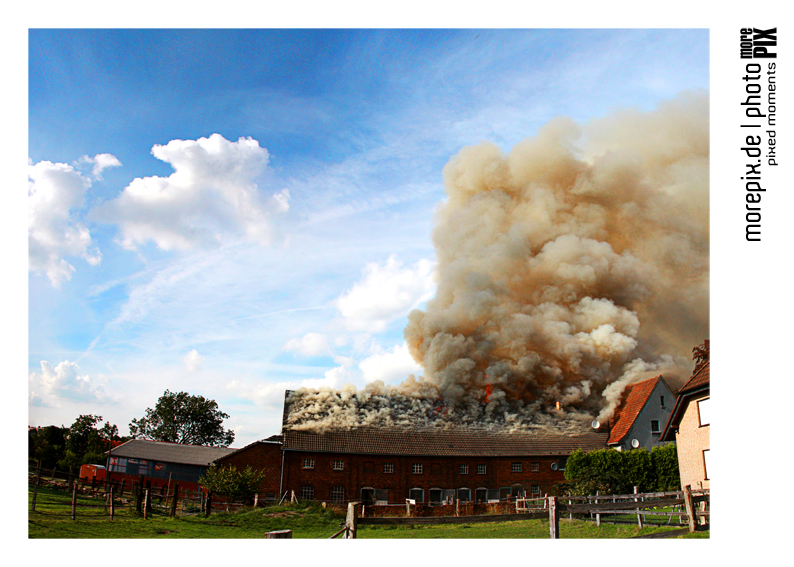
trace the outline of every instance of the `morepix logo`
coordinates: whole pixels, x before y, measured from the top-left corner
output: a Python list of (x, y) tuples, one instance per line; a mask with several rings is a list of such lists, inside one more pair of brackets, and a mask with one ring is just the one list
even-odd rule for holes
[(761, 58), (776, 58), (777, 54), (769, 50), (777, 45), (776, 28), (772, 28), (767, 30), (760, 30), (756, 28), (742, 28), (741, 33), (740, 49), (742, 59)]

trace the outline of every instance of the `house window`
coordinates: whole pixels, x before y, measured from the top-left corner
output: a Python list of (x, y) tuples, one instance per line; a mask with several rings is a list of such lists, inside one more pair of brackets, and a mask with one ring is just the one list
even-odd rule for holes
[(522, 463), (520, 462), (512, 462), (511, 467), (511, 472), (522, 472)]
[(460, 464), (459, 467), (459, 474), (469, 474), (469, 465), (465, 464)]
[(330, 494), (330, 501), (337, 503), (342, 503), (344, 500), (344, 487), (340, 486), (331, 487)]
[(540, 463), (538, 462), (534, 462), (530, 463), (530, 471), (533, 472), (539, 472), (540, 468)]
[(708, 462), (709, 458), (710, 450), (706, 449), (707, 450), (703, 450), (704, 473), (704, 480), (709, 480), (708, 469)]
[(334, 460), (333, 463), (333, 470), (337, 471), (341, 471), (344, 470), (344, 461), (342, 460)]
[(486, 465), (484, 464), (478, 464), (477, 467), (477, 474), (486, 474)]
[(531, 485), (531, 496), (535, 497), (539, 497), (541, 493), (541, 490), (540, 485)]
[(300, 488), (299, 495), (299, 500), (303, 501), (306, 500), (314, 500), (315, 494), (313, 486), (304, 485)]
[(305, 469), (313, 469), (314, 467), (314, 458), (304, 458), (302, 467)]
[(424, 490), (420, 488), (414, 488), (409, 490), (408, 499), (414, 500), (418, 503), (424, 502)]
[(651, 420), (651, 432), (654, 433), (659, 433), (659, 421), (657, 420)]
[(415, 474), (422, 474), (423, 472), (423, 464), (419, 463), (414, 463), (412, 466), (412, 473)]
[(383, 470), (384, 473), (390, 474), (394, 472), (394, 464), (392, 463), (384, 463)]
[(661, 409), (665, 409), (665, 398), (664, 396), (660, 396), (660, 405)]
[(699, 418), (700, 422), (700, 426), (705, 426), (710, 424), (710, 406), (709, 402), (710, 398), (697, 401)]

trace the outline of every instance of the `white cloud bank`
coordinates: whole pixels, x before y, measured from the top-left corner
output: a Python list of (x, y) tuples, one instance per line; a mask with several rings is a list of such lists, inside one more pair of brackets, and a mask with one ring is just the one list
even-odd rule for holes
[(54, 287), (58, 287), (71, 278), (76, 268), (65, 260), (65, 256), (81, 257), (92, 265), (99, 265), (102, 255), (97, 248), (92, 246), (92, 239), (88, 229), (75, 218), (75, 212), (84, 207), (86, 191), (92, 183), (70, 165), (44, 161), (28, 165), (28, 196), (29, 270), (45, 272)]
[(381, 266), (376, 263), (368, 263), (363, 270), (363, 279), (337, 299), (336, 306), (345, 319), (346, 326), (350, 331), (379, 332), (385, 330), (389, 323), (399, 318), (407, 316), (410, 311), (432, 297), (435, 291), (432, 262), (423, 259), (411, 266), (405, 267), (394, 256), (390, 256), (385, 265)]
[(118, 224), (121, 234), (121, 244), (130, 250), (148, 241), (154, 241), (162, 250), (185, 249), (219, 244), (225, 237), (242, 235), (253, 242), (270, 243), (273, 231), (273, 215), (289, 209), (289, 193), (286, 189), (266, 199), (258, 189), (257, 182), (266, 169), (270, 153), (249, 136), (232, 143), (217, 133), (208, 137), (195, 140), (173, 140), (165, 145), (155, 145), (152, 149), (153, 156), (173, 166), (175, 172), (168, 177), (154, 176), (134, 179), (117, 198), (101, 205), (94, 211), (97, 221)]
[(327, 336), (319, 333), (308, 333), (299, 339), (294, 338), (289, 340), (284, 346), (284, 350), (296, 352), (307, 357), (311, 357), (328, 356), (332, 354), (329, 344)]
[(60, 407), (59, 398), (66, 398), (83, 402), (103, 402), (108, 400), (103, 388), (93, 379), (88, 375), (80, 375), (78, 363), (63, 361), (53, 368), (49, 362), (41, 361), (41, 373), (33, 372), (29, 375), (29, 403), (35, 406)]
[(388, 350), (379, 352), (361, 361), (359, 365), (364, 381), (368, 383), (379, 380), (387, 384), (395, 383), (404, 380), (411, 374), (421, 374), (423, 369), (411, 356), (406, 343), (395, 346)]

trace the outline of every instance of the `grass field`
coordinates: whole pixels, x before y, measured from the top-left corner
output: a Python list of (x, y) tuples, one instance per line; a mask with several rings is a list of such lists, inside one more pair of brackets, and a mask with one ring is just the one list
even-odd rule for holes
[[(78, 507), (76, 520), (70, 520), (71, 495), (63, 490), (40, 487), (35, 512), (29, 512), (29, 538), (75, 539), (80, 538), (174, 538), (178, 539), (197, 538), (206, 539), (261, 538), (265, 532), (288, 529), (293, 530), (293, 538), (324, 539), (339, 531), (345, 515), (330, 508), (325, 509), (317, 504), (293, 504), (277, 507), (269, 507), (235, 513), (214, 513), (208, 518), (193, 516), (171, 518), (156, 509), (151, 518), (145, 520), (131, 508), (119, 509), (111, 522), (101, 500), (78, 496), (77, 504), (96, 507)], [(530, 538), (549, 539), (548, 520), (527, 520), (498, 523), (475, 524), (396, 526), (359, 526), (358, 538), (401, 539), (487, 539), (499, 538), (522, 539)], [(603, 524), (600, 528), (590, 521), (561, 519), (560, 524), (560, 538), (628, 538), (662, 532), (679, 527), (647, 527), (642, 530), (631, 524), (619, 525)], [(707, 532), (698, 532), (684, 537), (709, 537)], [(32, 498), (32, 487), (29, 488), (29, 503)]]

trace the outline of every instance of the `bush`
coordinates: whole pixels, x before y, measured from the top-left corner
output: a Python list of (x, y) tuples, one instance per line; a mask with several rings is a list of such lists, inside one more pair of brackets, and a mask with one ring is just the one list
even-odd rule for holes
[(679, 484), (679, 474), (675, 444), (670, 444), (663, 447), (654, 448), (650, 453), (643, 448), (626, 451), (619, 451), (612, 449), (602, 449), (586, 453), (578, 450), (571, 454), (566, 464), (565, 475), (566, 483), (559, 488), (564, 492), (569, 492), (575, 495), (608, 494), (631, 494), (635, 485), (642, 492), (676, 490)]
[(248, 465), (244, 470), (239, 471), (233, 466), (220, 467), (213, 464), (205, 471), (199, 483), (216, 495), (236, 501), (242, 501), (248, 503), (252, 502), (259, 485), (265, 477), (264, 471), (255, 471)]

